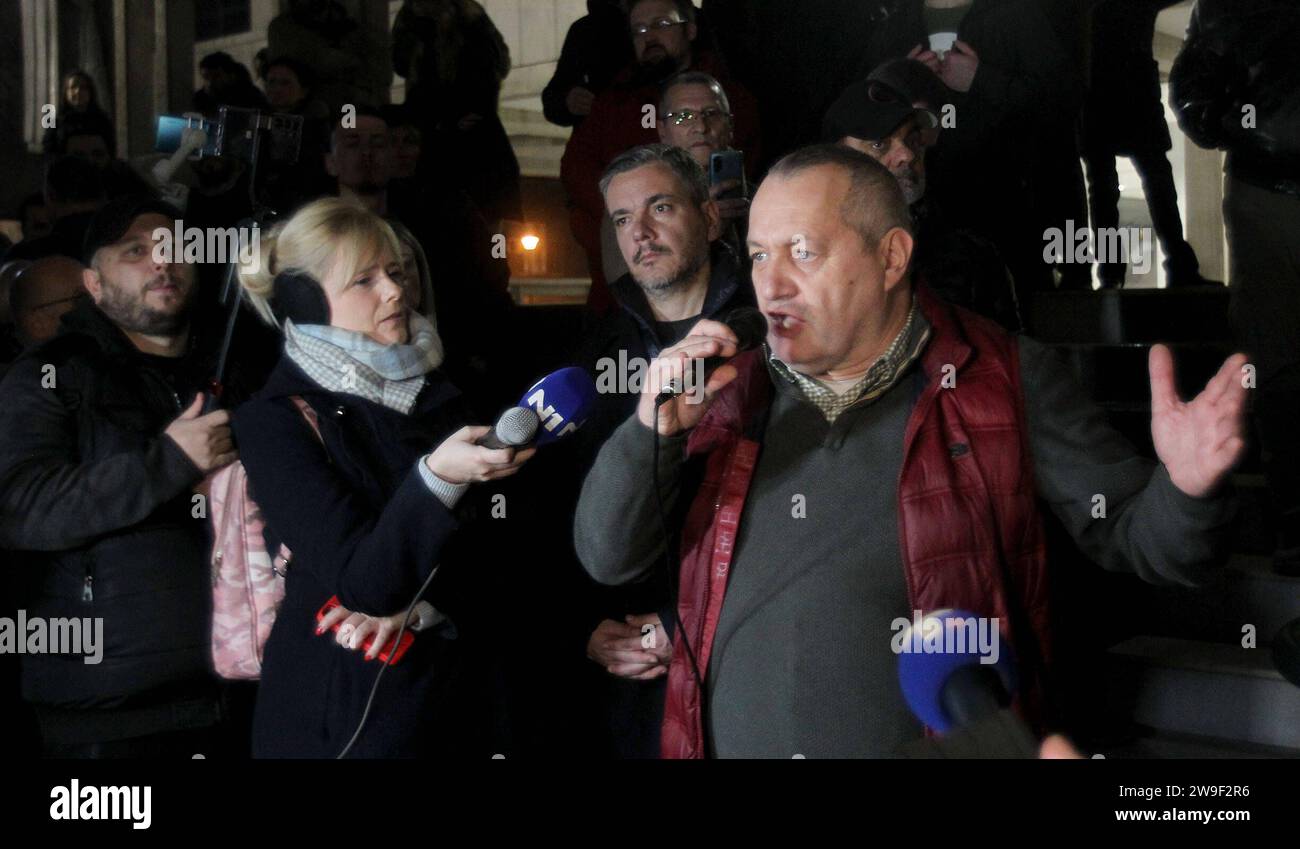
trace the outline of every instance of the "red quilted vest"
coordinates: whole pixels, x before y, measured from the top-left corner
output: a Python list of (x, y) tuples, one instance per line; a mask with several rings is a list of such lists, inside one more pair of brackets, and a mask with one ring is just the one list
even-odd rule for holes
[[(919, 364), (926, 382), (906, 426), (898, 493), (899, 536), (911, 610), (961, 608), (999, 620), (1004, 637), (1018, 658), (1021, 687), (1015, 706), (1032, 721), (1042, 718), (1042, 677), (1049, 657), (1045, 535), (1037, 504), (1015, 338), (988, 319), (942, 302), (922, 284), (916, 284), (917, 305), (933, 327)], [(706, 472), (682, 528), (679, 613), (701, 674), (705, 675), (726, 589), (737, 532), (760, 449), (759, 443), (744, 436), (748, 424), (769, 404), (773, 389), (760, 350), (733, 359), (741, 374), (721, 392), (688, 439), (687, 455), (705, 457)], [(665, 758), (700, 758), (706, 756), (699, 690), (679, 632), (670, 668), (660, 750)]]

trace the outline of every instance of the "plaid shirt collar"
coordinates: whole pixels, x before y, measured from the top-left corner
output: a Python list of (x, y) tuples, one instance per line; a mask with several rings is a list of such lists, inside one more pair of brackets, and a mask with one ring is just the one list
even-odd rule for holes
[(780, 360), (767, 347), (767, 359), (772, 371), (797, 388), (804, 399), (816, 406), (831, 424), (842, 412), (856, 405), (867, 403), (878, 398), (894, 386), (912, 363), (918, 359), (930, 336), (931, 326), (920, 312), (914, 298), (905, 323), (886, 351), (871, 365), (863, 378), (843, 393), (838, 393), (823, 383), (796, 371)]

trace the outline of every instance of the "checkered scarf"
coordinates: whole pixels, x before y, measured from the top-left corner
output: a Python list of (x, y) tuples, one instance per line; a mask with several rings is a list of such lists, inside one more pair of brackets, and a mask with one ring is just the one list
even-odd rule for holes
[(409, 316), (410, 342), (406, 344), (383, 345), (358, 332), (325, 325), (295, 325), (287, 318), (284, 324), (285, 354), (315, 382), (327, 391), (356, 395), (402, 413), (409, 413), (425, 381), (425, 375), (442, 363), (443, 355), (442, 346), (432, 322), (420, 313), (411, 312)]

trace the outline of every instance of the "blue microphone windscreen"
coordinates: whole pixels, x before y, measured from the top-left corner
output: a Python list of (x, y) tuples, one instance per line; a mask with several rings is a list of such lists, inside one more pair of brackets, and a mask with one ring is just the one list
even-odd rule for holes
[(893, 648), (899, 656), (899, 680), (904, 697), (915, 716), (923, 723), (941, 733), (947, 732), (953, 724), (942, 705), (942, 691), (950, 675), (961, 667), (989, 663), (998, 673), (1008, 692), (1015, 692), (1014, 659), (994, 620), (964, 610), (948, 609), (931, 612), (918, 621), (914, 620), (893, 637)]
[(597, 392), (594, 382), (587, 371), (579, 367), (568, 367), (552, 373), (541, 379), (526, 391), (519, 402), (520, 406), (531, 408), (537, 413), (540, 423), (537, 433), (536, 444), (543, 445), (554, 441), (580, 428), (596, 405)]

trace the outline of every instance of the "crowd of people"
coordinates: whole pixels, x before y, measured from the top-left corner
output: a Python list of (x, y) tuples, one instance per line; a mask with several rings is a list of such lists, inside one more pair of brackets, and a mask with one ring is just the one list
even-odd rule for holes
[[(296, 161), (208, 155), (163, 169), (125, 163), (89, 75), (71, 71), (45, 149), (43, 192), (18, 210), (24, 238), (0, 258), (4, 375), (0, 390), (0, 546), (10, 560), (11, 607), (43, 619), (103, 619), (103, 662), (45, 652), (21, 658), (30, 750), (53, 757), (384, 757), (465, 756), (696, 757), (889, 756), (925, 732), (898, 692), (889, 623), (915, 609), (958, 607), (1000, 620), (1022, 666), (1016, 705), (1039, 732), (1054, 729), (1047, 512), (1098, 565), (1155, 582), (1202, 583), (1222, 565), (1234, 505), (1224, 482), (1246, 448), (1244, 355), (1233, 356), (1195, 398), (1179, 398), (1167, 348), (1150, 354), (1155, 462), (1136, 455), (1047, 348), (1022, 335), (1036, 293), (1092, 287), (1092, 266), (1044, 256), (1045, 229), (1117, 223), (1116, 155), (1136, 160), (1173, 286), (1204, 284), (1174, 196), (1151, 39), (1161, 0), (1094, 3), (1091, 42), (1028, 0), (891, 0), (863, 5), (853, 62), (827, 71), (842, 82), (787, 106), (756, 46), (768, 13), (705, 0), (588, 0), (542, 96), (547, 120), (573, 129), (560, 166), (573, 231), (593, 278), (581, 335), (534, 350), (493, 236), (522, 217), (519, 167), (497, 109), (511, 51), (475, 0), (406, 0), (393, 24), (391, 56), (334, 0), (294, 0), (274, 22), (253, 73), (223, 52), (203, 57), (193, 110), (215, 121), (224, 106), (300, 117)], [(1300, 219), (1293, 75), (1275, 68), (1262, 99), (1237, 67), (1273, 67), (1276, 43), (1203, 0), (1174, 84), (1190, 136), (1230, 152), (1229, 230), (1235, 327), (1261, 373), (1261, 423), (1280, 513), (1300, 516), (1300, 467), (1283, 434), (1296, 415), (1300, 274), (1292, 235)], [(222, 681), (212, 672), (212, 525), (205, 504), (215, 475), (238, 461), (265, 523), (265, 551), (283, 551), (283, 594), (253, 683)], [(509, 448), (481, 444), (497, 414), (553, 365), (579, 365), (597, 379), (630, 362), (645, 363), (644, 379), (603, 389), (581, 429), (550, 446)], [(154, 232), (185, 227), (257, 229), (256, 263), (240, 263), (231, 299), (225, 263), (157, 256)], [(709, 374), (703, 398), (659, 392), (704, 357), (732, 358)], [(758, 308), (769, 326), (762, 348), (742, 352), (728, 317)], [(1264, 103), (1270, 135), (1234, 130), (1225, 116), (1242, 103)], [(1282, 522), (1279, 569), (1300, 563), (1295, 523)], [(400, 631), (414, 636), (400, 662), (375, 663), (379, 649)], [(1285, 4), (1251, 0), (1283, 23), (1268, 34), (1300, 32)], [(1097, 269), (1103, 287), (1123, 286), (1127, 269), (1112, 261)], [(393, 72), (406, 79), (406, 103), (386, 103)], [(6, 666), (5, 698), (17, 705), (19, 669)]]

